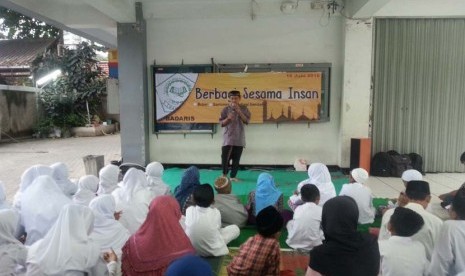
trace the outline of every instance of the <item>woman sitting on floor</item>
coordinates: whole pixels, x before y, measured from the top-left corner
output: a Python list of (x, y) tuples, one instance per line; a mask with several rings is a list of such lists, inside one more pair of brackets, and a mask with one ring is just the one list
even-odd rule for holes
[(185, 215), (186, 213), (186, 209), (191, 206), (195, 205), (193, 199), (193, 194), (194, 188), (200, 184), (200, 177), (198, 168), (195, 166), (190, 166), (182, 175), (181, 183), (175, 188), (174, 195), (180, 206), (182, 214)]
[(282, 216), (284, 220), (284, 225), (292, 218), (292, 214), (290, 211), (286, 210), (283, 211), (283, 195), (281, 191), (276, 187), (273, 177), (268, 173), (261, 173), (258, 178), (257, 182), (257, 186), (256, 190), (250, 192), (248, 196), (248, 202), (246, 208), (249, 214), (248, 222), (251, 224), (255, 224), (257, 214), (263, 209), (269, 206), (274, 206), (276, 209)]
[(173, 261), (185, 255), (194, 255), (195, 251), (189, 239), (182, 228), (179, 222), (181, 215), (179, 205), (173, 197), (169, 196), (159, 196), (152, 201), (150, 207), (147, 217), (144, 223), (140, 228), (127, 242), (123, 248), (122, 263), (122, 268), (123, 274), (128, 276), (139, 275), (150, 275), (155, 276), (164, 274), (169, 264)]
[(359, 215), (357, 204), (353, 199), (347, 196), (339, 196), (327, 201), (322, 210), (322, 220), (321, 224), (325, 239), (322, 245), (313, 248), (310, 252), (310, 261), (306, 276), (334, 275), (360, 275), (373, 276), (378, 275), (380, 266), (380, 255), (378, 245), (376, 238), (367, 233), (364, 234), (357, 232), (358, 219)]
[(108, 269), (110, 275), (118, 275), (114, 252), (110, 254), (113, 261), (109, 262), (108, 267), (100, 256), (100, 246), (90, 238), (93, 226), (94, 218), (91, 210), (85, 206), (74, 204), (69, 204), (62, 209), (56, 222), (44, 238), (33, 244), (29, 249), (27, 261), (27, 275), (41, 276), (70, 275), (103, 275), (96, 271), (104, 271)]

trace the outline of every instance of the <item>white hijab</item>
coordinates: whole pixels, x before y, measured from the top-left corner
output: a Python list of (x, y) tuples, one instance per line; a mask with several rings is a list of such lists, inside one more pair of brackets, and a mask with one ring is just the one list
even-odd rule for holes
[(66, 196), (70, 197), (75, 194), (78, 188), (76, 184), (72, 182), (69, 178), (69, 170), (65, 163), (58, 162), (53, 164), (49, 167), (51, 167), (53, 171), (53, 177), (56, 182), (60, 188)]
[(110, 164), (102, 168), (99, 172), (99, 188), (97, 192), (98, 195), (107, 194), (111, 194), (117, 187), (119, 175), (119, 169), (117, 166), (113, 165)]
[(139, 229), (140, 225), (144, 222), (147, 215), (150, 202), (152, 198), (151, 193), (147, 188), (148, 184), (144, 172), (135, 168), (131, 168), (126, 173), (123, 179), (122, 186), (114, 191), (112, 194), (115, 199), (117, 211), (123, 211), (119, 222), (129, 230), (130, 234), (134, 234)]
[(114, 218), (115, 208), (115, 201), (112, 195), (101, 195), (91, 201), (89, 205), (90, 209), (93, 211), (95, 218), (93, 231), (91, 235), (91, 238), (100, 245), (101, 251), (107, 251), (112, 248), (119, 256), (121, 253), (121, 249), (129, 238), (130, 236), (129, 231), (120, 223)]
[(21, 208), (21, 199), (22, 195), (30, 185), (32, 185), (33, 181), (38, 177), (42, 175), (46, 175), (51, 176), (53, 175), (53, 171), (50, 167), (42, 165), (34, 165), (22, 173), (21, 180), (19, 189), (16, 193), (14, 197), (13, 205), (16, 209), (20, 210)]
[(66, 197), (51, 176), (39, 176), (25, 192), (22, 197), (21, 217), (27, 234), (25, 245), (30, 245), (44, 237), (55, 222), (62, 208), (67, 204), (71, 203), (70, 199)]
[(96, 176), (92, 175), (87, 175), (81, 177), (78, 182), (78, 189), (76, 193), (73, 197), (73, 202), (81, 205), (88, 206), (91, 200), (95, 198), (98, 187), (99, 180)]
[(308, 184), (313, 184), (317, 186), (320, 192), (320, 199), (319, 206), (323, 206), (326, 201), (336, 196), (336, 191), (331, 179), (331, 176), (328, 169), (325, 164), (319, 163), (314, 163), (309, 166), (308, 170), (308, 174), (309, 178), (299, 183), (298, 188), (299, 192), (303, 185)]
[(9, 209), (10, 207), (6, 200), (6, 195), (3, 183), (4, 182), (0, 181), (0, 210), (3, 209)]
[(63, 207), (56, 222), (44, 238), (32, 245), (29, 249), (27, 262), (35, 264), (40, 268), (41, 272), (47, 275), (64, 275), (66, 271), (80, 271), (87, 272), (99, 262), (100, 249), (97, 243), (93, 242), (90, 238), (94, 220), (93, 212), (87, 207), (80, 205), (70, 204)]
[(0, 210), (0, 269), (1, 267), (0, 275), (15, 275), (16, 269), (18, 264), (24, 266), (25, 264), (27, 254), (27, 250), (14, 236), (15, 231), (19, 221), (19, 215), (13, 210), (9, 209)]
[(168, 185), (166, 185), (162, 179), (163, 174), (164, 172), (164, 168), (162, 164), (158, 162), (153, 162), (149, 164), (148, 164), (146, 168), (146, 173), (148, 185), (148, 189), (151, 191), (154, 198), (161, 195), (167, 195), (170, 193), (170, 189)]

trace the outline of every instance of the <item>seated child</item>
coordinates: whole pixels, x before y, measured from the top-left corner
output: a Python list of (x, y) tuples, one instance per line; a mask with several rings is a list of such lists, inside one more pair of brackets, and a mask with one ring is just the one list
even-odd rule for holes
[(220, 256), (228, 254), (229, 251), (226, 245), (231, 241), (238, 237), (240, 233), (238, 226), (232, 225), (222, 228), (221, 227), (221, 215), (218, 209), (209, 206), (214, 202), (214, 195), (213, 188), (208, 184), (203, 184), (195, 187), (193, 194), (193, 198), (196, 205), (187, 208), (186, 213), (185, 226), (186, 224), (186, 233), (195, 249), (199, 255), (204, 257), (211, 256)]
[(240, 227), (244, 227), (247, 221), (248, 215), (247, 211), (245, 207), (239, 200), (237, 196), (231, 193), (232, 186), (230, 180), (226, 177), (218, 177), (215, 182), (215, 190), (219, 193), (215, 195), (214, 203), (214, 207), (220, 211), (222, 222), (222, 227), (230, 225), (236, 225)]
[(382, 275), (391, 275), (395, 276), (400, 275), (426, 275), (429, 263), (426, 256), (426, 252), (424, 247), (420, 242), (412, 240), (411, 236), (417, 233), (424, 226), (424, 220), (419, 214), (412, 210), (401, 207), (397, 207), (392, 215), (388, 224), (388, 228), (392, 236), (387, 240), (383, 240), (379, 241), (379, 248), (381, 260), (380, 270)]
[(364, 185), (367, 180), (369, 176), (367, 171), (362, 168), (357, 168), (352, 170), (349, 178), (349, 184), (344, 184), (340, 192), (339, 196), (345, 195), (350, 197), (354, 199), (357, 204), (359, 212), (359, 216), (358, 223), (363, 224), (373, 223), (375, 215), (375, 209), (372, 203), (373, 198), (372, 197), (371, 189)]
[(457, 192), (452, 202), (449, 210), (450, 220), (445, 221), (441, 229), (433, 252), (430, 268), (430, 275), (457, 275), (461, 272), (465, 272), (465, 247), (463, 246), (465, 242), (465, 187), (461, 187)]
[(324, 239), (324, 235), (321, 229), (322, 207), (318, 206), (320, 196), (318, 188), (312, 184), (305, 184), (301, 189), (301, 197), (304, 203), (296, 208), (294, 213), (293, 220), (289, 221), (287, 225), (288, 235), (286, 242), (291, 248), (298, 249), (310, 250), (315, 246), (322, 244), (322, 240)]
[[(406, 187), (407, 183), (411, 181), (419, 181), (423, 180), (423, 178), (422, 174), (418, 171), (413, 169), (410, 169), (403, 172), (401, 178), (405, 187)], [(404, 188), (404, 191), (400, 192), (397, 202), (396, 207), (398, 206), (403, 207), (408, 204), (408, 199), (405, 193), (405, 190)]]
[(256, 218), (256, 223), (258, 234), (251, 237), (243, 244), (241, 246), (238, 253), (227, 267), (228, 276), (245, 275), (255, 276), (262, 275), (272, 275), (276, 276), (280, 275), (280, 249), (278, 240), (283, 224), (283, 219), (278, 211), (272, 206), (268, 206), (260, 211)]

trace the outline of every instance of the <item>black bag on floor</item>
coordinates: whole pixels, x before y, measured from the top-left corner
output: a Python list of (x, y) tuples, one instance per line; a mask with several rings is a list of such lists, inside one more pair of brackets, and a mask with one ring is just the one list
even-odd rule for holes
[(409, 155), (404, 154), (402, 155), (392, 155), (390, 156), (391, 160), (391, 170), (390, 172), (391, 176), (396, 177), (401, 177), (403, 172), (408, 169), (412, 169), (411, 162)]
[(411, 160), (411, 164), (412, 168), (420, 172), (420, 173), (424, 175), (423, 166), (423, 160), (422, 156), (416, 153), (412, 153), (408, 154)]
[(371, 170), (370, 174), (373, 176), (389, 177), (391, 173), (391, 157), (388, 153), (384, 152), (378, 152), (373, 156), (371, 166)]

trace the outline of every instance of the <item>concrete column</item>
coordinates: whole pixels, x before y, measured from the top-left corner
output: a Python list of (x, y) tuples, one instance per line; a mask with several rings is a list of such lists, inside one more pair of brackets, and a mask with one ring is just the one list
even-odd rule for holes
[(136, 23), (117, 23), (117, 30), (118, 58), (120, 105), (121, 139), (121, 150), (123, 162), (127, 162), (136, 163), (145, 166), (149, 161), (149, 145), (148, 141), (149, 137), (148, 90), (147, 92), (148, 79), (147, 75), (146, 24), (142, 16), (142, 3), (136, 2)]
[(339, 166), (346, 168), (350, 166), (350, 138), (367, 138), (370, 134), (370, 125), (371, 85), (373, 45), (372, 20), (351, 20), (347, 19), (345, 26), (344, 68), (343, 92), (341, 104), (340, 149), (340, 155)]

